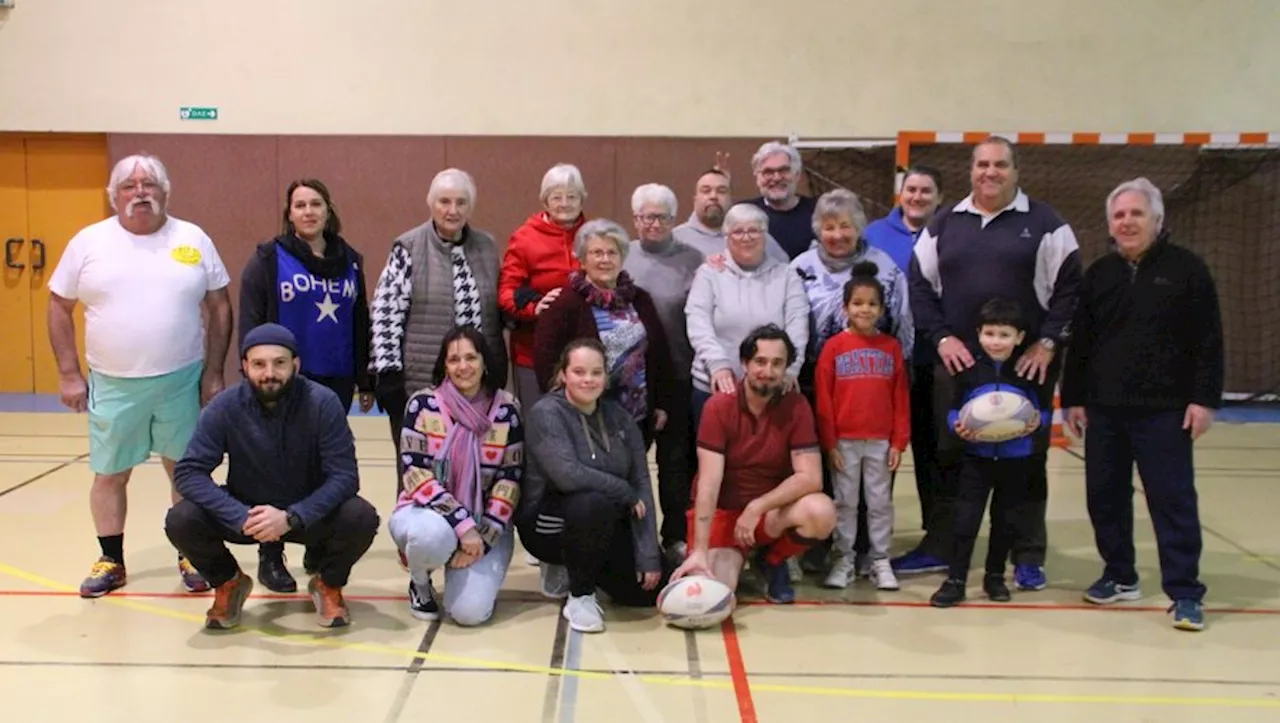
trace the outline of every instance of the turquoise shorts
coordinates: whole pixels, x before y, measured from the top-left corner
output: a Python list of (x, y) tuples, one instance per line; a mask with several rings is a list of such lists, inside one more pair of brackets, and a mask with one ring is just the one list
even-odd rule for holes
[(200, 412), (200, 383), (204, 362), (197, 362), (173, 372), (155, 377), (133, 378), (112, 377), (91, 371), (88, 386), (88, 409), (90, 421), (90, 468), (95, 474), (109, 475), (123, 472), (147, 461), (153, 452), (175, 461), (181, 459), (194, 432)]

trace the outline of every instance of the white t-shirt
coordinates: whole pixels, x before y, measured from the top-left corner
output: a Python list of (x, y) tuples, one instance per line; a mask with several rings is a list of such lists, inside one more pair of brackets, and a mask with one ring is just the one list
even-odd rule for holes
[(86, 359), (91, 370), (109, 376), (131, 378), (157, 376), (175, 371), (204, 358), (204, 336), (200, 304), (208, 291), (228, 286), (230, 279), (211, 239), (195, 224), (170, 217), (158, 232), (144, 237), (126, 231), (114, 216), (84, 228), (71, 239), (48, 283), (52, 293), (84, 303)]

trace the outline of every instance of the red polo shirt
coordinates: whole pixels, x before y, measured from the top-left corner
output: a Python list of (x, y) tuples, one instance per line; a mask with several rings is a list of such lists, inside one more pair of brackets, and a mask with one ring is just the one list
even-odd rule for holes
[[(791, 458), (792, 452), (802, 450), (820, 450), (813, 411), (806, 398), (797, 391), (791, 391), (768, 405), (759, 418), (748, 409), (745, 397), (745, 382), (740, 378), (736, 395), (716, 393), (705, 403), (698, 432), (697, 446), (725, 455), (725, 469), (717, 505), (718, 509), (741, 510), (751, 501), (771, 491), (794, 473)], [(696, 499), (696, 479), (693, 492)]]

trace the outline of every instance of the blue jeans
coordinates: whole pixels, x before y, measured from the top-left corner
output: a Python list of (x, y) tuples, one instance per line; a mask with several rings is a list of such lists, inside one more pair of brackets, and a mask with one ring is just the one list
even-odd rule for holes
[(476, 626), (488, 621), (493, 614), (498, 593), (503, 583), (513, 555), (514, 535), (510, 528), (491, 550), (469, 567), (457, 569), (447, 567), (447, 562), (458, 548), (459, 540), (451, 525), (440, 515), (430, 508), (412, 505), (394, 511), (388, 523), (389, 531), (397, 547), (405, 553), (413, 582), (424, 590), (433, 571), (444, 567), (444, 612), (460, 626)]
[(1125, 585), (1138, 584), (1133, 537), (1134, 533), (1132, 468), (1136, 461), (1156, 537), (1164, 593), (1171, 599), (1202, 600), (1207, 588), (1198, 580), (1202, 538), (1194, 479), (1193, 444), (1188, 431), (1182, 428), (1184, 411), (1157, 411), (1088, 407), (1086, 435), (1086, 471), (1087, 505), (1099, 552), (1105, 564), (1104, 577)]

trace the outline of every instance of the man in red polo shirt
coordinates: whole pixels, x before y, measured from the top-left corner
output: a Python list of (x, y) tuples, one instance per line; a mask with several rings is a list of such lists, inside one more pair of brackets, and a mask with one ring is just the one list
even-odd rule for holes
[(695, 504), (688, 525), (693, 534), (687, 559), (672, 575), (673, 580), (688, 574), (711, 575), (735, 590), (746, 555), (754, 553), (753, 562), (765, 577), (767, 598), (774, 603), (790, 603), (795, 600), (785, 561), (830, 536), (837, 517), (832, 499), (822, 492), (822, 461), (813, 410), (784, 373), (797, 356), (796, 348), (783, 329), (771, 324), (754, 329), (741, 343), (739, 353), (745, 372), (735, 394), (715, 394), (704, 406), (698, 434), (698, 473), (694, 483)]

